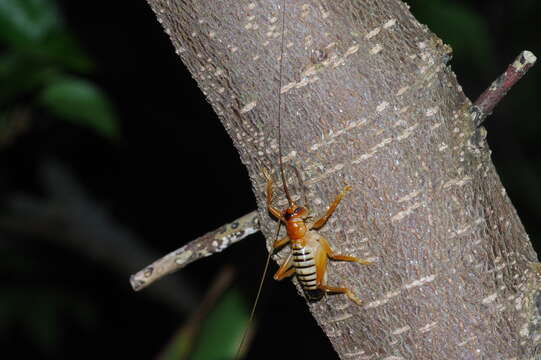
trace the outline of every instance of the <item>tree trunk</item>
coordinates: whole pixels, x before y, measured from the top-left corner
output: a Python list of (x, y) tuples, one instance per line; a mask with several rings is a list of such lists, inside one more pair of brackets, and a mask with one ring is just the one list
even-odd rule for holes
[[(296, 176), (289, 176), (290, 189), (298, 198), (306, 195), (312, 211), (320, 215), (345, 183), (353, 187), (327, 225), (320, 230), (337, 252), (376, 260), (371, 266), (332, 262), (328, 268), (328, 284), (347, 286), (365, 302), (359, 307), (344, 296), (327, 296), (308, 307), (342, 359), (527, 359), (537, 355), (541, 334), (538, 323), (540, 314), (539, 283), (536, 254), (491, 162), (484, 129), (475, 127), (470, 111), (470, 104), (447, 64), (451, 49), (411, 15), (406, 4), (398, 0), (307, 0), (303, 2), (286, 1), (282, 90), (282, 149), (288, 175), (294, 175), (288, 165), (296, 166), (304, 180), (302, 187)], [(282, 8), (281, 1), (148, 0), (176, 49), (225, 126), (249, 172), (258, 203), (263, 232), (271, 243), (275, 221), (266, 212), (262, 168), (269, 169), (278, 181), (277, 117)], [(275, 186), (277, 207), (283, 209), (286, 202), (279, 186)]]

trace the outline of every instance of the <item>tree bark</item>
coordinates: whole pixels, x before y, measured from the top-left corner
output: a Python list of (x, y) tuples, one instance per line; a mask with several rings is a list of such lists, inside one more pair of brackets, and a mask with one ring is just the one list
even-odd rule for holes
[[(290, 189), (300, 199), (305, 193), (312, 211), (320, 215), (345, 183), (353, 187), (321, 232), (337, 252), (376, 260), (372, 266), (332, 262), (328, 269), (328, 284), (347, 286), (364, 300), (364, 306), (357, 306), (344, 296), (328, 296), (307, 306), (342, 359), (530, 359), (539, 353), (540, 327), (539, 273), (535, 253), (491, 161), (484, 129), (476, 127), (470, 113), (471, 105), (447, 64), (451, 49), (412, 16), (406, 4), (398, 0), (308, 0), (301, 2), (287, 0), (285, 19), (285, 44), (282, 95), (282, 149), (286, 165), (296, 166), (304, 179), (302, 187), (296, 176), (289, 176)], [(220, 118), (248, 170), (258, 203), (262, 230), (270, 244), (276, 220), (269, 217), (265, 205), (263, 168), (271, 170), (278, 181), (277, 128), (281, 14), (281, 1), (148, 0), (177, 51)], [(275, 186), (277, 207), (285, 208), (283, 192)], [(281, 262), (288, 250), (276, 257)]]

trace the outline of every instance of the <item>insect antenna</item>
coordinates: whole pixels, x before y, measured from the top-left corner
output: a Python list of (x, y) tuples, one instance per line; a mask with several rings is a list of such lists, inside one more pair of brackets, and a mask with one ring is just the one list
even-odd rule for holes
[[(294, 205), (287, 186), (283, 166), (281, 146), (281, 95), (282, 81), (283, 65), (285, 24), (286, 0), (283, 0), (282, 5), (281, 43), (280, 48), (279, 75), (278, 98), (278, 141), (279, 161), (281, 178), (287, 199), (290, 206)], [(249, 319), (236, 355), (235, 359), (239, 360), (251, 325), (260, 296), (265, 278), (267, 273), (273, 251), (273, 249), (271, 249), (268, 254), (265, 266), (258, 289), (254, 303), (250, 313)], [(276, 230), (275, 240), (278, 239), (282, 222), (278, 221), (277, 232)]]
[[(248, 321), (236, 354), (235, 359), (238, 360), (241, 358), (242, 351), (248, 335), (248, 333), (254, 318), (255, 312), (262, 290), (265, 278), (268, 271), (269, 266), (271, 257), (274, 249), (271, 249), (268, 254), (265, 265), (263, 273), (261, 278), (256, 296), (250, 314)], [(278, 224), (275, 238), (278, 238), (281, 226), (281, 222), (278, 222)]]
[(284, 170), (282, 158), (281, 133), (281, 94), (282, 84), (283, 62), (284, 51), (285, 15), (285, 11), (286, 1), (284, 0), (282, 6), (282, 24), (281, 45), (279, 67), (279, 76), (278, 99), (278, 141), (279, 161), (281, 178), (284, 189), (285, 194), (287, 198), (290, 207), (294, 204), (290, 195), (284, 173)]
[(300, 190), (302, 193), (302, 198), (303, 204), (301, 205), (307, 209), (309, 209), (308, 200), (306, 192), (307, 189), (304, 182), (301, 174), (299, 170), (296, 166), (290, 165), (290, 166), (294, 171), (295, 172)]

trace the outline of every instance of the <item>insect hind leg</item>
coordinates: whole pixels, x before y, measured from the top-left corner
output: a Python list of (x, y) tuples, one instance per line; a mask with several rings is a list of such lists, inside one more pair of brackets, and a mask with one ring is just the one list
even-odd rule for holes
[(340, 293), (344, 294), (354, 302), (358, 305), (362, 305), (362, 301), (352, 292), (348, 288), (342, 287), (333, 287), (323, 284), (319, 284), (317, 288), (325, 292), (336, 293)]
[(352, 291), (345, 287), (334, 287), (326, 285), (326, 277), (327, 257), (333, 258), (338, 260), (353, 261), (359, 261), (356, 258), (343, 255), (338, 255), (334, 254), (326, 240), (322, 236), (319, 239), (319, 248), (316, 255), (316, 273), (317, 277), (316, 279), (317, 289), (318, 289), (324, 292), (345, 294), (350, 299), (358, 305), (362, 305), (362, 302)]

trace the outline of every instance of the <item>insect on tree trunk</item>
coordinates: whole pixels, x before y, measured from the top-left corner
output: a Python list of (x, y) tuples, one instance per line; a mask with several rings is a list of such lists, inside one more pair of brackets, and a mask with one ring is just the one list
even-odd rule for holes
[[(288, 0), (285, 18), (282, 91), (282, 143), (285, 166), (294, 165), (303, 176), (304, 190), (288, 170), (290, 189), (298, 196), (306, 192), (311, 211), (321, 214), (345, 183), (353, 187), (321, 232), (337, 252), (375, 260), (372, 266), (342, 263), (329, 265), (329, 283), (349, 286), (365, 303), (359, 307), (344, 296), (328, 296), (308, 307), (342, 359), (527, 359), (539, 354), (539, 274), (535, 252), (491, 162), (484, 129), (476, 124), (470, 111), (472, 107), (447, 64), (451, 49), (411, 15), (406, 4), (398, 0), (308, 0), (301, 2)], [(275, 222), (266, 211), (264, 167), (278, 180), (277, 142), (278, 84), (281, 30), (281, 1), (148, 0), (179, 54), (222, 121), (249, 172), (258, 204), (262, 230), (271, 243)], [(277, 208), (283, 209), (286, 203), (280, 187), (275, 187)]]

